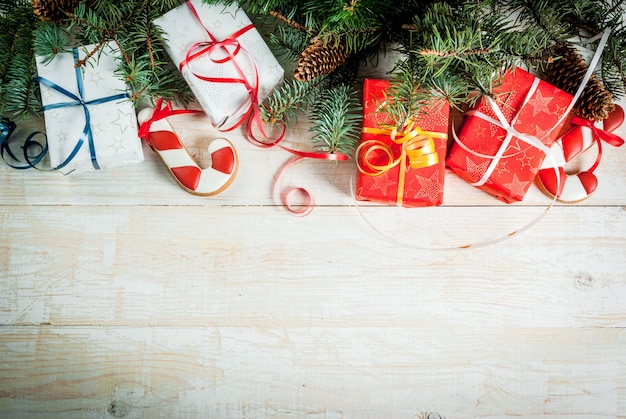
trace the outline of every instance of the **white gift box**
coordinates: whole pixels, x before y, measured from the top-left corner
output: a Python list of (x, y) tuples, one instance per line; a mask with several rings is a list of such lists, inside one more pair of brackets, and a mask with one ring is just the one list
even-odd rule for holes
[(111, 41), (102, 47), (84, 66), (75, 67), (76, 59), (83, 59), (96, 46), (92, 45), (76, 48), (69, 52), (58, 53), (49, 63), (44, 63), (44, 57), (36, 57), (49, 153), (51, 166), (65, 174), (116, 166), (144, 161), (142, 146), (138, 133), (136, 114), (132, 103), (126, 94), (127, 84), (114, 74), (118, 66), (119, 51)]
[[(240, 121), (250, 107), (251, 99), (247, 84), (258, 88), (257, 100), (260, 104), (283, 79), (284, 71), (244, 11), (234, 3), (228, 6), (222, 4), (208, 5), (199, 0), (189, 0), (197, 16), (186, 3), (166, 13), (153, 22), (165, 32), (166, 50), (172, 60), (178, 67), (197, 100), (216, 128), (223, 129), (234, 126)], [(212, 49), (200, 55), (191, 60), (187, 60), (191, 48), (191, 54), (205, 49)], [(246, 80), (246, 83), (227, 82), (233, 78)], [(226, 51), (230, 52), (231, 58)]]

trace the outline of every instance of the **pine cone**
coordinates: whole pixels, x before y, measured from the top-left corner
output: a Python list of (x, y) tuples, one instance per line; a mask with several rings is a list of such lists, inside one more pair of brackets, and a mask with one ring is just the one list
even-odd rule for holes
[[(583, 58), (575, 49), (567, 45), (563, 45), (556, 48), (555, 54), (562, 57), (546, 66), (544, 73), (546, 80), (555, 86), (573, 95), (578, 89), (587, 71), (588, 67)], [(597, 121), (606, 119), (611, 111), (615, 109), (614, 99), (612, 95), (606, 88), (600, 79), (594, 74), (589, 80), (580, 98), (573, 109), (574, 114), (586, 119)]]
[(319, 76), (327, 74), (335, 70), (346, 61), (348, 55), (343, 44), (335, 45), (326, 43), (317, 37), (312, 38), (309, 46), (300, 54), (297, 67), (294, 71), (295, 78), (299, 81), (310, 81)]
[(66, 17), (65, 12), (71, 12), (79, 4), (80, 0), (33, 0), (32, 5), (35, 14), (43, 20), (57, 22)]

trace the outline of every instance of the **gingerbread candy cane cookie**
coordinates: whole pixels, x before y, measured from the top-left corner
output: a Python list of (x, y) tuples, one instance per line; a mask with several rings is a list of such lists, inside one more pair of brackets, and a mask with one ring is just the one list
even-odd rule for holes
[[(574, 203), (579, 202), (587, 198), (597, 189), (598, 181), (594, 173), (600, 162), (602, 154), (602, 141), (617, 147), (624, 143), (623, 139), (612, 133), (616, 129), (620, 127), (624, 121), (624, 110), (617, 104), (615, 109), (603, 123), (603, 129), (598, 128), (594, 122), (575, 117), (571, 119), (572, 127), (551, 146), (550, 153), (552, 157), (545, 159), (537, 174), (536, 181), (541, 190), (547, 195), (564, 203)], [(566, 173), (565, 165), (582, 155), (586, 151), (591, 148), (593, 144), (597, 144), (597, 157), (592, 166), (576, 173)], [(560, 176), (557, 177), (556, 170)]]
[(238, 157), (235, 149), (231, 142), (224, 138), (216, 138), (209, 144), (208, 149), (211, 159), (211, 165), (203, 170), (190, 155), (169, 123), (166, 118), (170, 116), (186, 113), (196, 113), (201, 111), (185, 110), (172, 110), (170, 103), (164, 105), (160, 99), (154, 108), (146, 108), (139, 113), (138, 118), (140, 125), (139, 136), (144, 139), (161, 159), (181, 188), (188, 192), (196, 195), (207, 196), (218, 194), (230, 186), (236, 175), (238, 167)]

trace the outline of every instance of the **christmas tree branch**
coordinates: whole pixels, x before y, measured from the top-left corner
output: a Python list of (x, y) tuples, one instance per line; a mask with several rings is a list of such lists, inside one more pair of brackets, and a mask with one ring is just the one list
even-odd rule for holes
[(38, 98), (38, 84), (34, 82), (36, 73), (33, 49), (33, 33), (36, 23), (31, 6), (20, 2), (13, 2), (13, 4), (4, 6), (8, 9), (8, 14), (0, 16), (0, 76), (0, 112), (2, 116), (19, 117), (24, 117), (30, 114), (40, 112), (41, 108)]
[(343, 85), (324, 91), (312, 110), (311, 117), (313, 124), (311, 131), (315, 133), (312, 139), (313, 144), (319, 149), (325, 152), (332, 153), (352, 154), (360, 135), (360, 128), (362, 117), (362, 111), (357, 92), (349, 86)]
[(304, 113), (310, 104), (312, 104), (317, 94), (318, 87), (324, 82), (324, 78), (319, 78), (311, 82), (302, 82), (295, 80), (291, 80), (286, 82), (279, 88), (273, 91), (271, 95), (266, 99), (261, 107), (261, 114), (264, 122), (272, 124), (279, 122), (283, 122), (288, 125), (297, 124), (298, 117)]
[(269, 12), (269, 14), (274, 17), (285, 22), (296, 29), (306, 32), (310, 31), (305, 27), (299, 23), (292, 19), (288, 18), (279, 12), (274, 10), (273, 10)]
[(438, 51), (430, 49), (420, 50), (419, 54), (423, 56), (434, 56), (442, 58), (455, 57), (460, 57), (472, 55), (485, 55), (494, 53), (492, 48), (481, 48), (483, 49), (478, 49), (463, 51)]

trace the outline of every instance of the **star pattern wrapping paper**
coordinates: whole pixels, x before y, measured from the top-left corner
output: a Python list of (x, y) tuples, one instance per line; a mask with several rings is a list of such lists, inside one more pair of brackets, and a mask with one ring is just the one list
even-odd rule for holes
[[(141, 141), (138, 136), (136, 114), (130, 98), (123, 98), (101, 103), (87, 105), (90, 119), (89, 128), (93, 135), (96, 158), (101, 169), (131, 163), (138, 163), (144, 160)], [(76, 146), (86, 126), (86, 117), (83, 107), (78, 104), (43, 111), (51, 166), (55, 168), (65, 162)], [(83, 101), (87, 102), (122, 94), (127, 91), (127, 84), (114, 73), (118, 67), (119, 51), (112, 42), (103, 46), (79, 71), (83, 86)], [(39, 77), (46, 79), (79, 98), (78, 80), (76, 74), (74, 52), (58, 53), (50, 63), (44, 63), (44, 57), (36, 56), (36, 63)], [(94, 170), (88, 143), (86, 139), (73, 159), (65, 166), (59, 169), (63, 174)], [(42, 103), (44, 107), (66, 102), (73, 102), (72, 98), (47, 85), (40, 83)], [(84, 59), (87, 54), (94, 49), (95, 45), (76, 48), (79, 59)]]
[[(495, 156), (503, 145), (507, 133), (500, 123), (492, 123), (470, 112), (466, 115), (457, 137), (469, 151), (455, 143), (450, 149), (446, 163), (451, 170), (465, 180), (473, 184), (482, 181), (489, 168), (493, 165), (490, 175), (482, 185), (474, 185), (507, 203), (519, 202), (523, 199), (534, 179), (545, 157), (545, 152), (514, 136), (502, 154), (501, 158), (495, 160), (485, 156)], [(514, 121), (513, 128), (517, 133), (536, 138), (548, 148), (554, 143), (567, 119), (565, 113), (573, 98), (571, 95), (544, 81), (540, 81), (536, 89), (531, 92), (531, 87), (537, 78), (524, 70), (517, 67), (505, 75), (501, 84), (494, 90), (495, 102), (510, 125)], [(473, 110), (496, 120), (497, 116), (489, 102), (483, 97)]]
[[(408, 162), (400, 162), (406, 166), (406, 175), (403, 192), (402, 207), (416, 207), (437, 206), (442, 204), (443, 200), (445, 169), (445, 159), (447, 143), (447, 139), (432, 137), (440, 161), (434, 165), (415, 169), (408, 166)], [(356, 199), (364, 201), (371, 201), (391, 205), (398, 205), (398, 182), (400, 169), (398, 165), (379, 175), (371, 176), (357, 171)], [(389, 80), (365, 79), (363, 89), (363, 127), (378, 128), (383, 124), (391, 123), (388, 117), (384, 112), (378, 111), (380, 104), (384, 102), (385, 91), (390, 86)], [(416, 117), (418, 125), (422, 130), (448, 134), (449, 118), (449, 105), (444, 99), (423, 107)], [(394, 143), (388, 135), (362, 133), (360, 141), (377, 140), (385, 143), (392, 149), (394, 159), (400, 156), (401, 146)], [(372, 152), (367, 159), (373, 164), (384, 164), (387, 160), (386, 156)], [(357, 158), (363, 159), (363, 149)]]
[[(241, 78), (234, 63), (240, 67), (247, 80), (254, 81), (258, 77), (258, 100), (260, 104), (283, 79), (284, 71), (257, 30), (253, 28), (235, 38), (241, 48), (235, 57), (234, 62), (230, 60), (220, 63), (212, 61), (211, 57), (218, 60), (227, 56), (218, 48), (210, 54), (204, 54), (181, 68), (180, 63), (185, 61), (189, 50), (195, 43), (212, 41), (211, 36), (218, 41), (223, 41), (241, 29), (251, 25), (251, 21), (243, 10), (234, 3), (230, 5), (219, 4), (211, 5), (205, 4), (200, 0), (190, 0), (202, 23), (201, 25), (185, 3), (155, 19), (154, 24), (164, 29), (166, 39), (165, 48), (167, 53), (180, 70), (199, 104), (210, 118), (216, 128), (233, 126), (244, 115), (250, 101), (250, 96), (244, 84), (240, 83), (212, 82), (200, 79), (196, 75), (212, 78)], [(235, 45), (229, 45), (229, 51), (235, 51)]]

